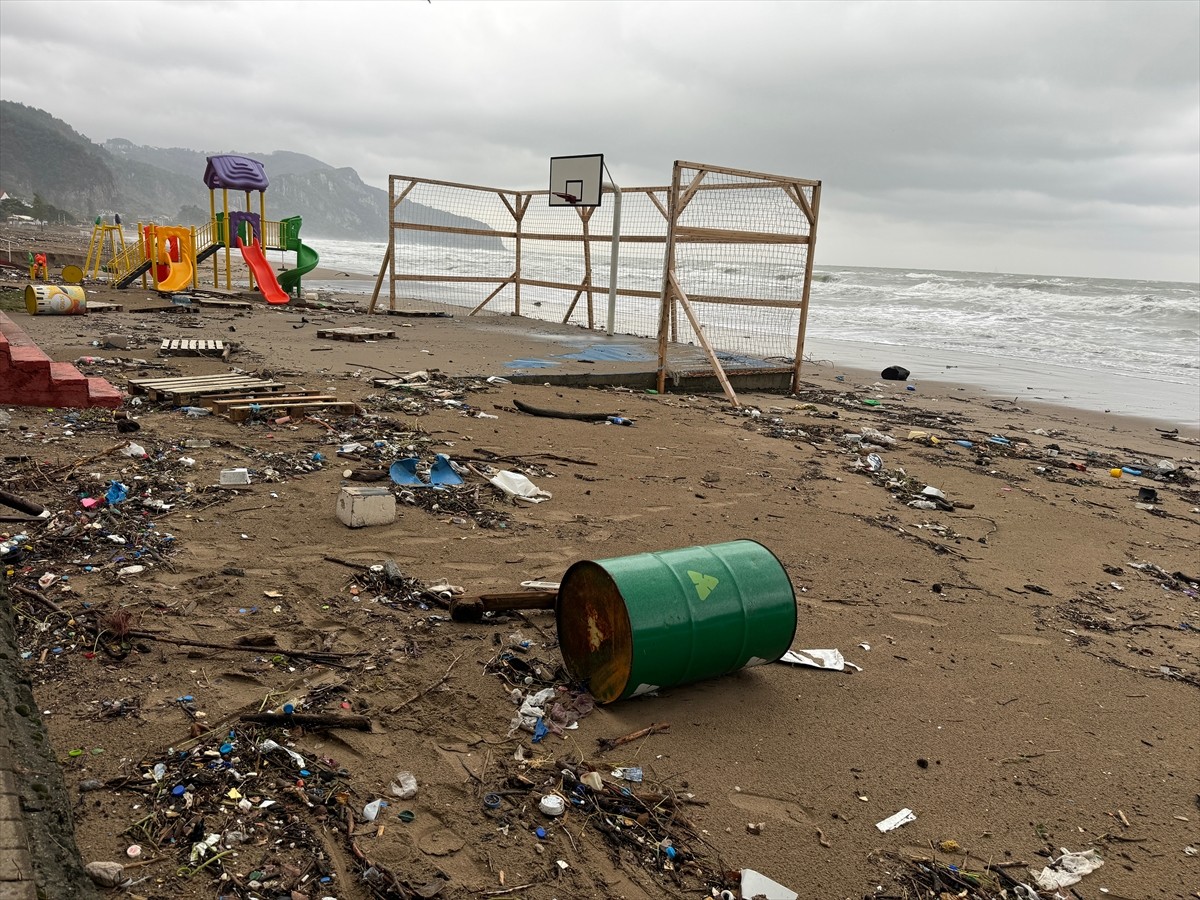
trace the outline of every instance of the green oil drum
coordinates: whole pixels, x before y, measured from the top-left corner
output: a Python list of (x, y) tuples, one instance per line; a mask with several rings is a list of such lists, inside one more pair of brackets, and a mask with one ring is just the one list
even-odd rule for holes
[(745, 667), (777, 661), (790, 647), (798, 624), (794, 590), (784, 568), (771, 551), (757, 541), (740, 541), (574, 563), (561, 579), (556, 614), (560, 650), (569, 673), (588, 688), (598, 703), (608, 703), (663, 688), (727, 674)]

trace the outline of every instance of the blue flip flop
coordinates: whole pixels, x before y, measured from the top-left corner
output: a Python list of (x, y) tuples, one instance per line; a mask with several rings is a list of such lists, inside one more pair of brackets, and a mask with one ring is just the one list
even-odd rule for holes
[(400, 485), (421, 486), (428, 486), (417, 474), (416, 467), (418, 462), (417, 458), (406, 458), (395, 461), (389, 469), (389, 474), (393, 482)]
[(453, 468), (448, 457), (443, 454), (437, 454), (435, 461), (429, 472), (429, 477), (431, 485), (460, 485), (464, 483), (463, 479)]

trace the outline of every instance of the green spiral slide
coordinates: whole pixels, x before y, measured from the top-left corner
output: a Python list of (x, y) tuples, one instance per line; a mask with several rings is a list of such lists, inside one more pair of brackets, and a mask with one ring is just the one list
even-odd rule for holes
[(295, 294), (299, 292), (302, 277), (314, 269), (319, 264), (319, 256), (314, 249), (302, 243), (299, 236), (302, 221), (302, 217), (297, 216), (281, 220), (280, 225), (286, 251), (294, 251), (297, 255), (297, 263), (295, 267), (278, 274), (278, 281), (283, 290), (289, 294)]

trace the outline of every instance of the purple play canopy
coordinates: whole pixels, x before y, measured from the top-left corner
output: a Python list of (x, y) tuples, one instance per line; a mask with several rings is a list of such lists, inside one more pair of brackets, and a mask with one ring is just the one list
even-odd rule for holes
[(208, 156), (204, 179), (204, 184), (210, 189), (228, 189), (248, 191), (252, 190), (265, 191), (269, 184), (263, 164), (256, 160), (242, 156), (230, 155)]

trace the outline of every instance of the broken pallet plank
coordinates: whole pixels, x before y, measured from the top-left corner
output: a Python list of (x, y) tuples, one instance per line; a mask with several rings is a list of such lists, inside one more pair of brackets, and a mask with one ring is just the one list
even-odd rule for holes
[(394, 339), (396, 335), (395, 329), (379, 329), (354, 326), (334, 329), (321, 329), (317, 331), (317, 338), (360, 342), (371, 340)]

